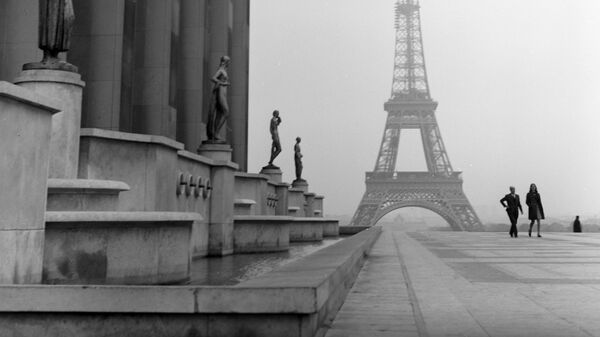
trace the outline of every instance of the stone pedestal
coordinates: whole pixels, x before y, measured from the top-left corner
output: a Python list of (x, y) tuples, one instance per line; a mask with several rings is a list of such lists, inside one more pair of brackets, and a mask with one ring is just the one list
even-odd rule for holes
[(208, 241), (208, 255), (215, 256), (221, 256), (233, 254), (234, 244), (234, 238), (233, 234), (234, 226), (234, 200), (235, 178), (234, 174), (238, 167), (234, 163), (221, 161), (211, 168), (211, 172), (212, 190), (210, 202), (209, 243)]
[(275, 214), (278, 215), (288, 215), (288, 193), (290, 185), (286, 183), (277, 183), (275, 186), (276, 192), (278, 199), (278, 201)]
[(272, 165), (267, 165), (261, 169), (260, 174), (263, 174), (269, 176), (271, 180), (277, 183), (281, 183), (282, 181), (282, 172), (279, 167)]
[(231, 161), (232, 149), (230, 145), (226, 144), (219, 144), (204, 142), (200, 146), (197, 151), (199, 155), (210, 158), (217, 161)]
[(50, 159), (49, 178), (76, 179), (78, 171), (79, 149), (81, 118), (82, 92), (84, 85), (79, 74), (67, 71), (38, 69), (40, 70), (24, 70), (14, 82), (20, 86), (29, 89), (41, 95), (54, 98), (59, 102), (61, 111), (52, 117), (52, 134), (50, 142)]
[(47, 198), (47, 182), (49, 162), (50, 137), (52, 128), (52, 115), (59, 111), (59, 102), (6, 82), (0, 82), (0, 163), (0, 220), (0, 284), (41, 284), (44, 240), (44, 221)]
[(308, 183), (306, 180), (302, 179), (297, 179), (292, 182), (292, 186), (294, 189), (298, 189), (304, 191), (305, 193), (308, 192)]
[(305, 207), (305, 216), (308, 217), (313, 217), (315, 216), (314, 211), (314, 200), (317, 194), (313, 193), (305, 193), (306, 202)]

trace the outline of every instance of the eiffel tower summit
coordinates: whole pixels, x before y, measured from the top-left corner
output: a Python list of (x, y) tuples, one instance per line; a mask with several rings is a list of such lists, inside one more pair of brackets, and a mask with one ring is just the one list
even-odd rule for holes
[[(407, 207), (418, 207), (430, 210), (443, 217), (454, 230), (475, 230), (481, 227), (481, 222), (463, 191), (461, 172), (453, 170), (441, 136), (435, 113), (438, 103), (431, 98), (426, 68), (421, 29), (419, 0), (398, 0), (396, 4), (396, 33), (394, 67), (391, 97), (383, 106), (388, 114), (381, 144), (374, 170), (366, 173), (366, 191), (351, 222), (352, 226), (371, 226), (376, 224), (383, 216), (396, 209)], [(427, 168), (426, 172), (397, 172), (395, 168), (398, 156), (398, 148), (402, 130), (415, 129), (420, 131)]]

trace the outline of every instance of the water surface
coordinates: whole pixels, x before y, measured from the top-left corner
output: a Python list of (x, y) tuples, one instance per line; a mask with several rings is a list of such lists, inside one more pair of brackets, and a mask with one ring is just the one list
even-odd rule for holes
[(299, 259), (342, 240), (344, 237), (325, 239), (321, 242), (290, 243), (290, 251), (274, 253), (240, 254), (236, 254), (223, 257), (210, 257), (193, 260), (191, 268), (191, 279), (189, 284), (196, 285), (234, 285), (259, 276), (272, 270)]

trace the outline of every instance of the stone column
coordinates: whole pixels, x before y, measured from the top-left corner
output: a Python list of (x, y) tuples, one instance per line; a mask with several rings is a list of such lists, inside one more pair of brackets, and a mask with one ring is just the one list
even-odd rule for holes
[(79, 74), (65, 71), (47, 70), (26, 70), (15, 80), (16, 84), (47, 97), (58, 99), (61, 112), (56, 114), (52, 119), (52, 136), (50, 142), (50, 161), (49, 178), (77, 179), (78, 170), (82, 95), (84, 85)]
[(52, 115), (60, 110), (58, 102), (7, 82), (0, 82), (0, 138), (0, 159), (3, 164), (0, 167), (0, 203), (1, 207), (0, 222), (0, 284), (40, 284), (42, 279), (44, 236), (44, 224), (47, 196), (47, 184), (50, 140), (52, 125)]
[(38, 48), (38, 0), (0, 0), (0, 80), (7, 81), (12, 81), (19, 73), (23, 64), (29, 62), (40, 61), (42, 57), (42, 53)]
[(248, 133), (248, 92), (249, 70), (249, 24), (250, 0), (232, 0), (233, 8), (233, 17), (230, 54), (232, 62), (230, 66), (231, 92), (230, 97), (230, 106), (232, 113), (230, 121), (231, 131), (230, 143), (233, 149), (233, 161), (239, 164), (241, 171), (247, 171)]
[(229, 161), (216, 161), (216, 164), (212, 167), (211, 172), (212, 189), (210, 203), (209, 245), (208, 250), (208, 255), (217, 256), (229, 255), (233, 253), (233, 228), (234, 224), (233, 219), (234, 211), (233, 206), (235, 182), (234, 172), (239, 168), (233, 163)]
[(172, 0), (139, 0), (136, 5), (135, 76), (135, 82), (133, 104), (133, 132), (147, 134), (160, 135), (175, 139), (176, 123), (176, 110), (169, 104), (171, 61), (171, 39), (173, 8)]
[(75, 27), (68, 59), (70, 63), (77, 65), (82, 76), (86, 81), (86, 88), (83, 100), (83, 106), (82, 127), (99, 128), (118, 131), (120, 127), (122, 63), (123, 53), (125, 0), (104, 0), (100, 1), (78, 0), (73, 0), (74, 8), (76, 15)]
[(205, 34), (206, 0), (181, 0), (180, 53), (178, 61), (179, 65), (178, 75), (177, 140), (185, 144), (187, 150), (194, 151), (200, 146), (202, 139), (206, 139), (206, 130), (202, 118), (204, 102), (203, 98), (205, 78), (208, 74), (204, 73)]

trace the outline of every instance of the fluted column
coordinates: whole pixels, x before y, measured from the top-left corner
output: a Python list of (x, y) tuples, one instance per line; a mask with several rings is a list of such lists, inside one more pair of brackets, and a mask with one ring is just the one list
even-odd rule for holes
[(204, 67), (205, 39), (206, 31), (205, 27), (206, 7), (206, 0), (181, 0), (180, 48), (180, 52), (178, 60), (178, 93), (177, 140), (185, 144), (186, 150), (195, 151), (206, 136), (205, 125), (202, 120), (204, 101), (203, 96), (206, 73)]
[(249, 0), (232, 0), (233, 6), (233, 25), (230, 56), (232, 61), (230, 68), (231, 90), (230, 106), (233, 113), (230, 120), (231, 132), (230, 143), (233, 149), (232, 160), (240, 165), (240, 171), (247, 171), (248, 133), (248, 95), (249, 61)]
[(170, 105), (169, 99), (171, 78), (171, 39), (173, 11), (173, 0), (139, 0), (136, 6), (135, 75), (133, 105), (132, 128), (134, 132), (140, 133), (166, 136), (175, 139), (176, 123), (176, 108)]
[(75, 26), (71, 48), (68, 56), (69, 62), (77, 66), (87, 84), (83, 98), (82, 121), (83, 127), (90, 127), (114, 130), (120, 130), (120, 124), (123, 45), (123, 35), (125, 4), (125, 0), (105, 0), (99, 1), (73, 0), (76, 17)]

